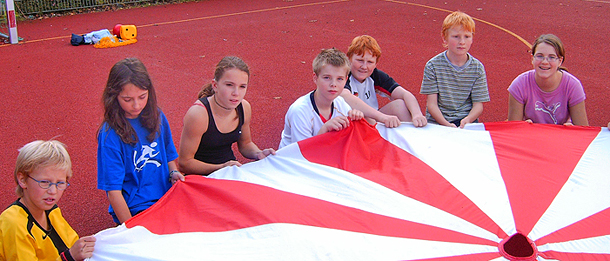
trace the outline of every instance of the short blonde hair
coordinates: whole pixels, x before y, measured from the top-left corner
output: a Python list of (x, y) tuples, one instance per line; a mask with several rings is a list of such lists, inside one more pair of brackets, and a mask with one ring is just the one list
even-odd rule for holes
[(371, 52), (372, 56), (375, 57), (377, 62), (381, 56), (381, 51), (380, 47), (377, 42), (374, 38), (368, 35), (362, 35), (354, 38), (348, 48), (347, 57), (351, 59), (353, 55), (358, 55), (363, 56), (367, 51)]
[(454, 26), (458, 25), (462, 26), (465, 30), (470, 32), (474, 34), (475, 32), (475, 23), (473, 19), (467, 14), (463, 12), (459, 11), (455, 11), (447, 16), (444, 20), (442, 26), (442, 30), (441, 32), (443, 39), (447, 39), (447, 31)]
[(314, 73), (319, 76), (319, 72), (323, 69), (321, 68), (326, 65), (330, 65), (341, 68), (345, 68), (346, 72), (346, 77), (350, 70), (349, 60), (345, 54), (339, 50), (335, 48), (331, 48), (329, 49), (325, 49), (321, 51), (313, 61), (312, 65)]
[(17, 185), (16, 193), (19, 197), (23, 197), (23, 190), (18, 182), (18, 173), (28, 176), (37, 168), (49, 166), (54, 166), (62, 170), (66, 170), (67, 178), (68, 180), (72, 175), (72, 166), (70, 157), (64, 144), (55, 140), (42, 141), (44, 140), (36, 140), (25, 145), (19, 149), (19, 153), (17, 157), (15, 170), (14, 173), (14, 178)]

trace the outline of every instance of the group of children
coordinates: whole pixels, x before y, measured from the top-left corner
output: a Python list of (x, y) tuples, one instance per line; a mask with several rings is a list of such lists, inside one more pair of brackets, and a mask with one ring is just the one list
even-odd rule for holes
[[(250, 73), (247, 64), (238, 57), (225, 57), (217, 65), (212, 82), (203, 87), (198, 98), (186, 113), (178, 152), (174, 146), (167, 118), (157, 106), (155, 90), (145, 66), (136, 58), (123, 59), (112, 67), (103, 94), (104, 120), (98, 131), (98, 189), (106, 191), (109, 202), (109, 212), (115, 222), (120, 224), (154, 204), (178, 180), (184, 181), (187, 174), (207, 175), (226, 166), (240, 166), (230, 146), (236, 142), (240, 152), (246, 158), (258, 160), (276, 153), (273, 148), (261, 149), (252, 141), (250, 132), (251, 106), (244, 98), (248, 85)], [(473, 19), (465, 13), (455, 11), (444, 19), (442, 30), (443, 43), (447, 50), (430, 59), (425, 67), (420, 93), (427, 95), (426, 112), (424, 116), (414, 95), (398, 84), (387, 74), (375, 67), (382, 55), (379, 46), (373, 37), (365, 35), (354, 38), (346, 54), (334, 48), (322, 50), (313, 61), (313, 79), (316, 89), (297, 99), (287, 111), (279, 148), (322, 133), (344, 129), (354, 120), (365, 119), (371, 123), (379, 122), (391, 128), (399, 126), (403, 122), (411, 122), (418, 128), (429, 122), (452, 127), (461, 127), (477, 121), (483, 110), (483, 103), (489, 101), (485, 70), (482, 63), (469, 54), (475, 28)], [(72, 175), (70, 159), (64, 145), (57, 141), (31, 141), (20, 150), (14, 175), (19, 199), (0, 215), (0, 260), (34, 260), (38, 258), (64, 260), (81, 260), (92, 255), (95, 243), (94, 236), (79, 238), (63, 218), (57, 204)], [(584, 92), (579, 80), (560, 67), (566, 56), (560, 40), (555, 35), (544, 35), (537, 39), (532, 48), (532, 63), (535, 68), (517, 77), (509, 87), (509, 120), (524, 120), (535, 123), (588, 125), (584, 104)], [(390, 96), (391, 101), (379, 109), (376, 89)]]
[[(313, 62), (315, 90), (301, 97), (291, 105), (286, 115), (284, 129), (279, 147), (322, 133), (347, 127), (351, 120), (358, 120), (364, 117), (371, 123), (380, 122), (391, 128), (397, 126), (402, 122), (412, 122), (415, 127), (425, 126), (429, 122), (451, 127), (463, 128), (466, 124), (477, 122), (483, 111), (483, 103), (490, 100), (487, 84), (485, 68), (481, 62), (469, 54), (475, 30), (474, 20), (466, 14), (458, 11), (447, 16), (443, 23), (441, 33), (443, 44), (447, 49), (429, 60), (425, 66), (420, 93), (426, 95), (426, 116), (424, 117), (413, 94), (403, 88), (388, 75), (375, 67), (381, 56), (381, 50), (375, 39), (367, 35), (355, 37), (348, 48), (347, 55), (335, 49), (323, 50)], [(539, 36), (532, 48), (532, 64), (535, 68), (517, 77), (509, 87), (509, 108), (508, 121), (523, 120), (533, 123), (588, 125), (584, 103), (585, 95), (580, 81), (570, 74), (561, 65), (565, 58), (565, 51), (559, 38), (551, 34)], [(391, 97), (391, 101), (379, 109), (376, 90)]]

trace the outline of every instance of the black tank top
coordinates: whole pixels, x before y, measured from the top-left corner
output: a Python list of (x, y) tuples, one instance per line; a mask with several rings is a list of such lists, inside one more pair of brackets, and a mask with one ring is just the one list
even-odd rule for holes
[(232, 150), (231, 145), (239, 139), (241, 134), (241, 130), (244, 120), (244, 116), (243, 107), (241, 103), (236, 107), (237, 114), (239, 118), (239, 123), (235, 130), (228, 133), (222, 133), (217, 129), (207, 97), (204, 97), (199, 99), (206, 108), (209, 118), (207, 131), (203, 134), (197, 151), (194, 156), (194, 158), (200, 161), (213, 164), (220, 164), (232, 160), (237, 160)]

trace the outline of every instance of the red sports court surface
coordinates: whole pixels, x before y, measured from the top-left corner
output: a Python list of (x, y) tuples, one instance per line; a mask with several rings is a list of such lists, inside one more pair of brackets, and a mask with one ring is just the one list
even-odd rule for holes
[[(126, 57), (138, 57), (146, 64), (156, 86), (159, 104), (169, 119), (175, 144), (179, 144), (183, 115), (194, 101), (201, 86), (211, 80), (215, 64), (225, 55), (239, 55), (249, 64), (252, 74), (246, 99), (253, 105), (252, 133), (254, 141), (261, 147), (278, 147), (285, 111), (295, 99), (313, 89), (311, 62), (321, 48), (336, 47), (345, 51), (354, 36), (365, 34), (373, 35), (381, 45), (383, 54), (378, 67), (387, 72), (404, 87), (414, 93), (424, 110), (425, 98), (419, 91), (425, 62), (443, 49), (440, 34), (441, 22), (450, 11), (461, 10), (477, 19), (477, 27), (471, 54), (485, 64), (491, 98), (480, 120), (485, 122), (506, 120), (507, 111), (507, 87), (517, 75), (531, 68), (528, 43), (541, 34), (554, 33), (564, 41), (567, 53), (564, 65), (583, 82), (587, 96), (586, 105), (590, 125), (605, 126), (610, 120), (610, 95), (608, 81), (610, 62), (607, 53), (610, 23), (610, 1), (559, 1), (551, 0), (481, 1), (413, 1), (355, 0), (351, 1), (275, 0), (226, 1), (212, 0), (198, 2), (60, 17), (18, 23), (18, 34), (25, 39), (20, 45), (0, 45), (0, 108), (1, 194), (0, 206), (4, 208), (15, 200), (13, 173), (18, 148), (33, 140), (56, 138), (68, 145), (73, 160), (74, 178), (59, 204), (67, 219), (80, 235), (92, 234), (114, 225), (107, 211), (108, 202), (104, 193), (96, 189), (96, 131), (102, 119), (101, 94), (111, 65)], [(111, 29), (116, 23), (137, 25), (138, 43), (110, 49), (97, 49), (87, 45), (75, 47), (70, 45), (70, 33), (82, 34), (106, 28)]]

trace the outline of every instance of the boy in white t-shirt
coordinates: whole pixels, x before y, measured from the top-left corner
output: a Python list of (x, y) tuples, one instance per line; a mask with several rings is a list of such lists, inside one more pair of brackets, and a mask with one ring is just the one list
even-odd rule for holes
[[(376, 67), (381, 56), (381, 51), (380, 47), (375, 39), (368, 35), (362, 35), (354, 38), (348, 48), (347, 55), (350, 60), (351, 72), (345, 87), (341, 96), (353, 107), (362, 111), (369, 122), (374, 123), (374, 121), (381, 122), (387, 127), (393, 128), (399, 126), (401, 122), (412, 122), (415, 127), (424, 127), (427, 123), (427, 119), (422, 113), (418, 102), (413, 94), (401, 86), (392, 78), (387, 74)], [(389, 97), (392, 100), (384, 106), (379, 108), (376, 92)]]
[(319, 53), (313, 62), (313, 80), (317, 87), (315, 90), (297, 99), (290, 107), (285, 117), (285, 125), (279, 147), (280, 148), (301, 140), (331, 131), (339, 131), (349, 126), (351, 120), (359, 120), (364, 117), (363, 112), (356, 110), (352, 110), (343, 98), (339, 97), (346, 83), (350, 68), (348, 59), (345, 54), (334, 48), (326, 49)]

